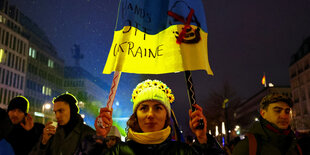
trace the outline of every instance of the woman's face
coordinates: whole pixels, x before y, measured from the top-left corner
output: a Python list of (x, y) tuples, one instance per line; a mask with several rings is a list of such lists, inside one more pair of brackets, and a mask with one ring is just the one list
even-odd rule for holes
[(150, 101), (145, 101), (139, 104), (139, 105), (137, 109), (137, 115), (138, 123), (140, 127), (143, 132), (152, 132), (161, 130), (164, 128), (167, 115), (167, 111), (163, 104), (160, 103), (160, 102), (152, 100), (148, 100)]

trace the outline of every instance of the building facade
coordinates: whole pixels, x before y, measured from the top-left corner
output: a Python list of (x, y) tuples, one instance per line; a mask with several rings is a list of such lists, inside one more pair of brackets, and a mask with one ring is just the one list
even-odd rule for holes
[(51, 102), (54, 96), (56, 96), (63, 92), (63, 86), (64, 64), (63, 60), (59, 58), (55, 49), (46, 36), (44, 32), (40, 29), (38, 25), (32, 21), (15, 7), (10, 5), (8, 0), (0, 0), (0, 107), (6, 109), (9, 102), (14, 96), (23, 95), (28, 99), (30, 103), (29, 113), (33, 115), (36, 122), (37, 121), (42, 122), (44, 115), (52, 119), (53, 115), (51, 109), (45, 109), (43, 105), (49, 103), (51, 108)]
[(294, 112), (293, 114), (295, 118), (295, 121), (293, 125), (296, 130), (302, 132), (309, 132), (310, 130), (310, 66), (310, 37), (306, 39), (305, 39), (300, 48), (291, 58), (291, 61), (289, 69), (290, 81), (292, 91), (292, 95), (294, 103)]
[(10, 7), (7, 0), (0, 0), (0, 107), (6, 109), (10, 100), (14, 97), (20, 95), (24, 95), (25, 91), (26, 76), (27, 68), (26, 66), (27, 62), (27, 51), (29, 44), (29, 42), (25, 36), (25, 30), (21, 24), (17, 22), (19, 19), (19, 10), (15, 7), (12, 6)]
[[(25, 97), (28, 98), (31, 104), (30, 108), (30, 112), (34, 114), (35, 120), (40, 121), (45, 117), (49, 120), (53, 119), (53, 114), (51, 108), (47, 108), (44, 106), (47, 104), (52, 105), (52, 101), (53, 97), (57, 96), (64, 92), (63, 90), (64, 68), (64, 62), (58, 55), (54, 47), (50, 42), (43, 31), (33, 22), (26, 16), (21, 13), (20, 16), (20, 22), (25, 29), (26, 36), (29, 42), (29, 45), (27, 51), (27, 57), (28, 57), (26, 77)], [(45, 120), (41, 121), (45, 123)]]

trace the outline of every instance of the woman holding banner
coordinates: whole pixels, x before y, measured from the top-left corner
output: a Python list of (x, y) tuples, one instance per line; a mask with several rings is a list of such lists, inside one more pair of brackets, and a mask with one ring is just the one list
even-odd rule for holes
[[(170, 104), (174, 101), (174, 96), (169, 88), (163, 82), (156, 80), (146, 80), (137, 85), (132, 94), (133, 112), (127, 123), (127, 141), (118, 144), (112, 148), (108, 149), (105, 145), (105, 138), (112, 125), (112, 111), (107, 108), (102, 108), (100, 111), (100, 115), (97, 117), (96, 122), (100, 121), (99, 125), (95, 122), (96, 131), (97, 135), (96, 144), (91, 147), (96, 147), (90, 151), (86, 154), (152, 154), (223, 154), (222, 150), (212, 136), (207, 136), (207, 129), (205, 124), (203, 129), (196, 129), (199, 123), (199, 119), (203, 119), (206, 125), (207, 124), (206, 119), (203, 114), (201, 106), (194, 105), (197, 110), (193, 112), (190, 109), (189, 114), (191, 119), (189, 123), (192, 131), (195, 134), (198, 141), (191, 146), (185, 143), (171, 140), (171, 129), (170, 124), (171, 108)], [(102, 145), (98, 144), (102, 142)]]

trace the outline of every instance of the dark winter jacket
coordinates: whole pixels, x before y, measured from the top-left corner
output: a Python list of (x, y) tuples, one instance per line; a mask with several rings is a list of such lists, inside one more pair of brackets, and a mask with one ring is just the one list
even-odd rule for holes
[(10, 143), (16, 155), (24, 155), (28, 154), (37, 143), (39, 140), (44, 128), (44, 125), (39, 123), (34, 123), (34, 127), (32, 129), (28, 131), (24, 129), (21, 125), (13, 125), (12, 129), (8, 136), (6, 137), (5, 138), (8, 143)]
[[(261, 117), (259, 122), (255, 122), (250, 129), (249, 132), (255, 135), (257, 142), (257, 154), (266, 155), (298, 155), (299, 153), (297, 146), (297, 142), (293, 132), (290, 129), (286, 130), (282, 130), (273, 125), (266, 120), (262, 118)], [(233, 151), (233, 155), (248, 155), (249, 153), (249, 143), (248, 138), (245, 138), (245, 139), (239, 142), (236, 146)]]
[(197, 155), (205, 155), (203, 154), (216, 155), (220, 154), (224, 155), (223, 151), (216, 141), (212, 136), (208, 135), (208, 140), (207, 144), (203, 144), (195, 143), (191, 146), (185, 143), (175, 141), (171, 141), (169, 138), (161, 144), (141, 144), (136, 142), (132, 140), (125, 142), (121, 142), (117, 144), (113, 147), (109, 149), (106, 148), (105, 142), (101, 145), (97, 143), (89, 138), (86, 146), (85, 142), (82, 149), (78, 152), (76, 154), (80, 155), (84, 154), (97, 155), (101, 154), (102, 155), (125, 155), (123, 154), (130, 155)]
[(0, 109), (0, 141), (9, 134), (12, 128), (12, 124), (6, 111), (7, 110), (5, 110), (1, 108)]
[(65, 134), (65, 130), (59, 126), (56, 130), (56, 131), (55, 135), (50, 138), (46, 145), (41, 144), (42, 137), (40, 141), (32, 151), (30, 154), (39, 155), (73, 155), (82, 140), (86, 137), (95, 134), (95, 132), (92, 128), (88, 126), (83, 123), (83, 119), (79, 117), (77, 122), (75, 126), (71, 132), (70, 131), (66, 137)]

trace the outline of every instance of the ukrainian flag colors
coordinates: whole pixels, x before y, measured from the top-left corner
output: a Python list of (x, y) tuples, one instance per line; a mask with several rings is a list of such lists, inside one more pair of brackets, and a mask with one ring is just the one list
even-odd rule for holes
[(183, 71), (188, 70), (206, 70), (208, 74), (214, 75), (209, 65), (207, 50), (207, 38), (208, 36), (203, 7), (201, 0), (128, 0), (120, 1), (117, 24), (112, 44), (103, 73), (108, 74), (114, 71), (118, 71), (130, 73), (145, 74), (159, 74)]

